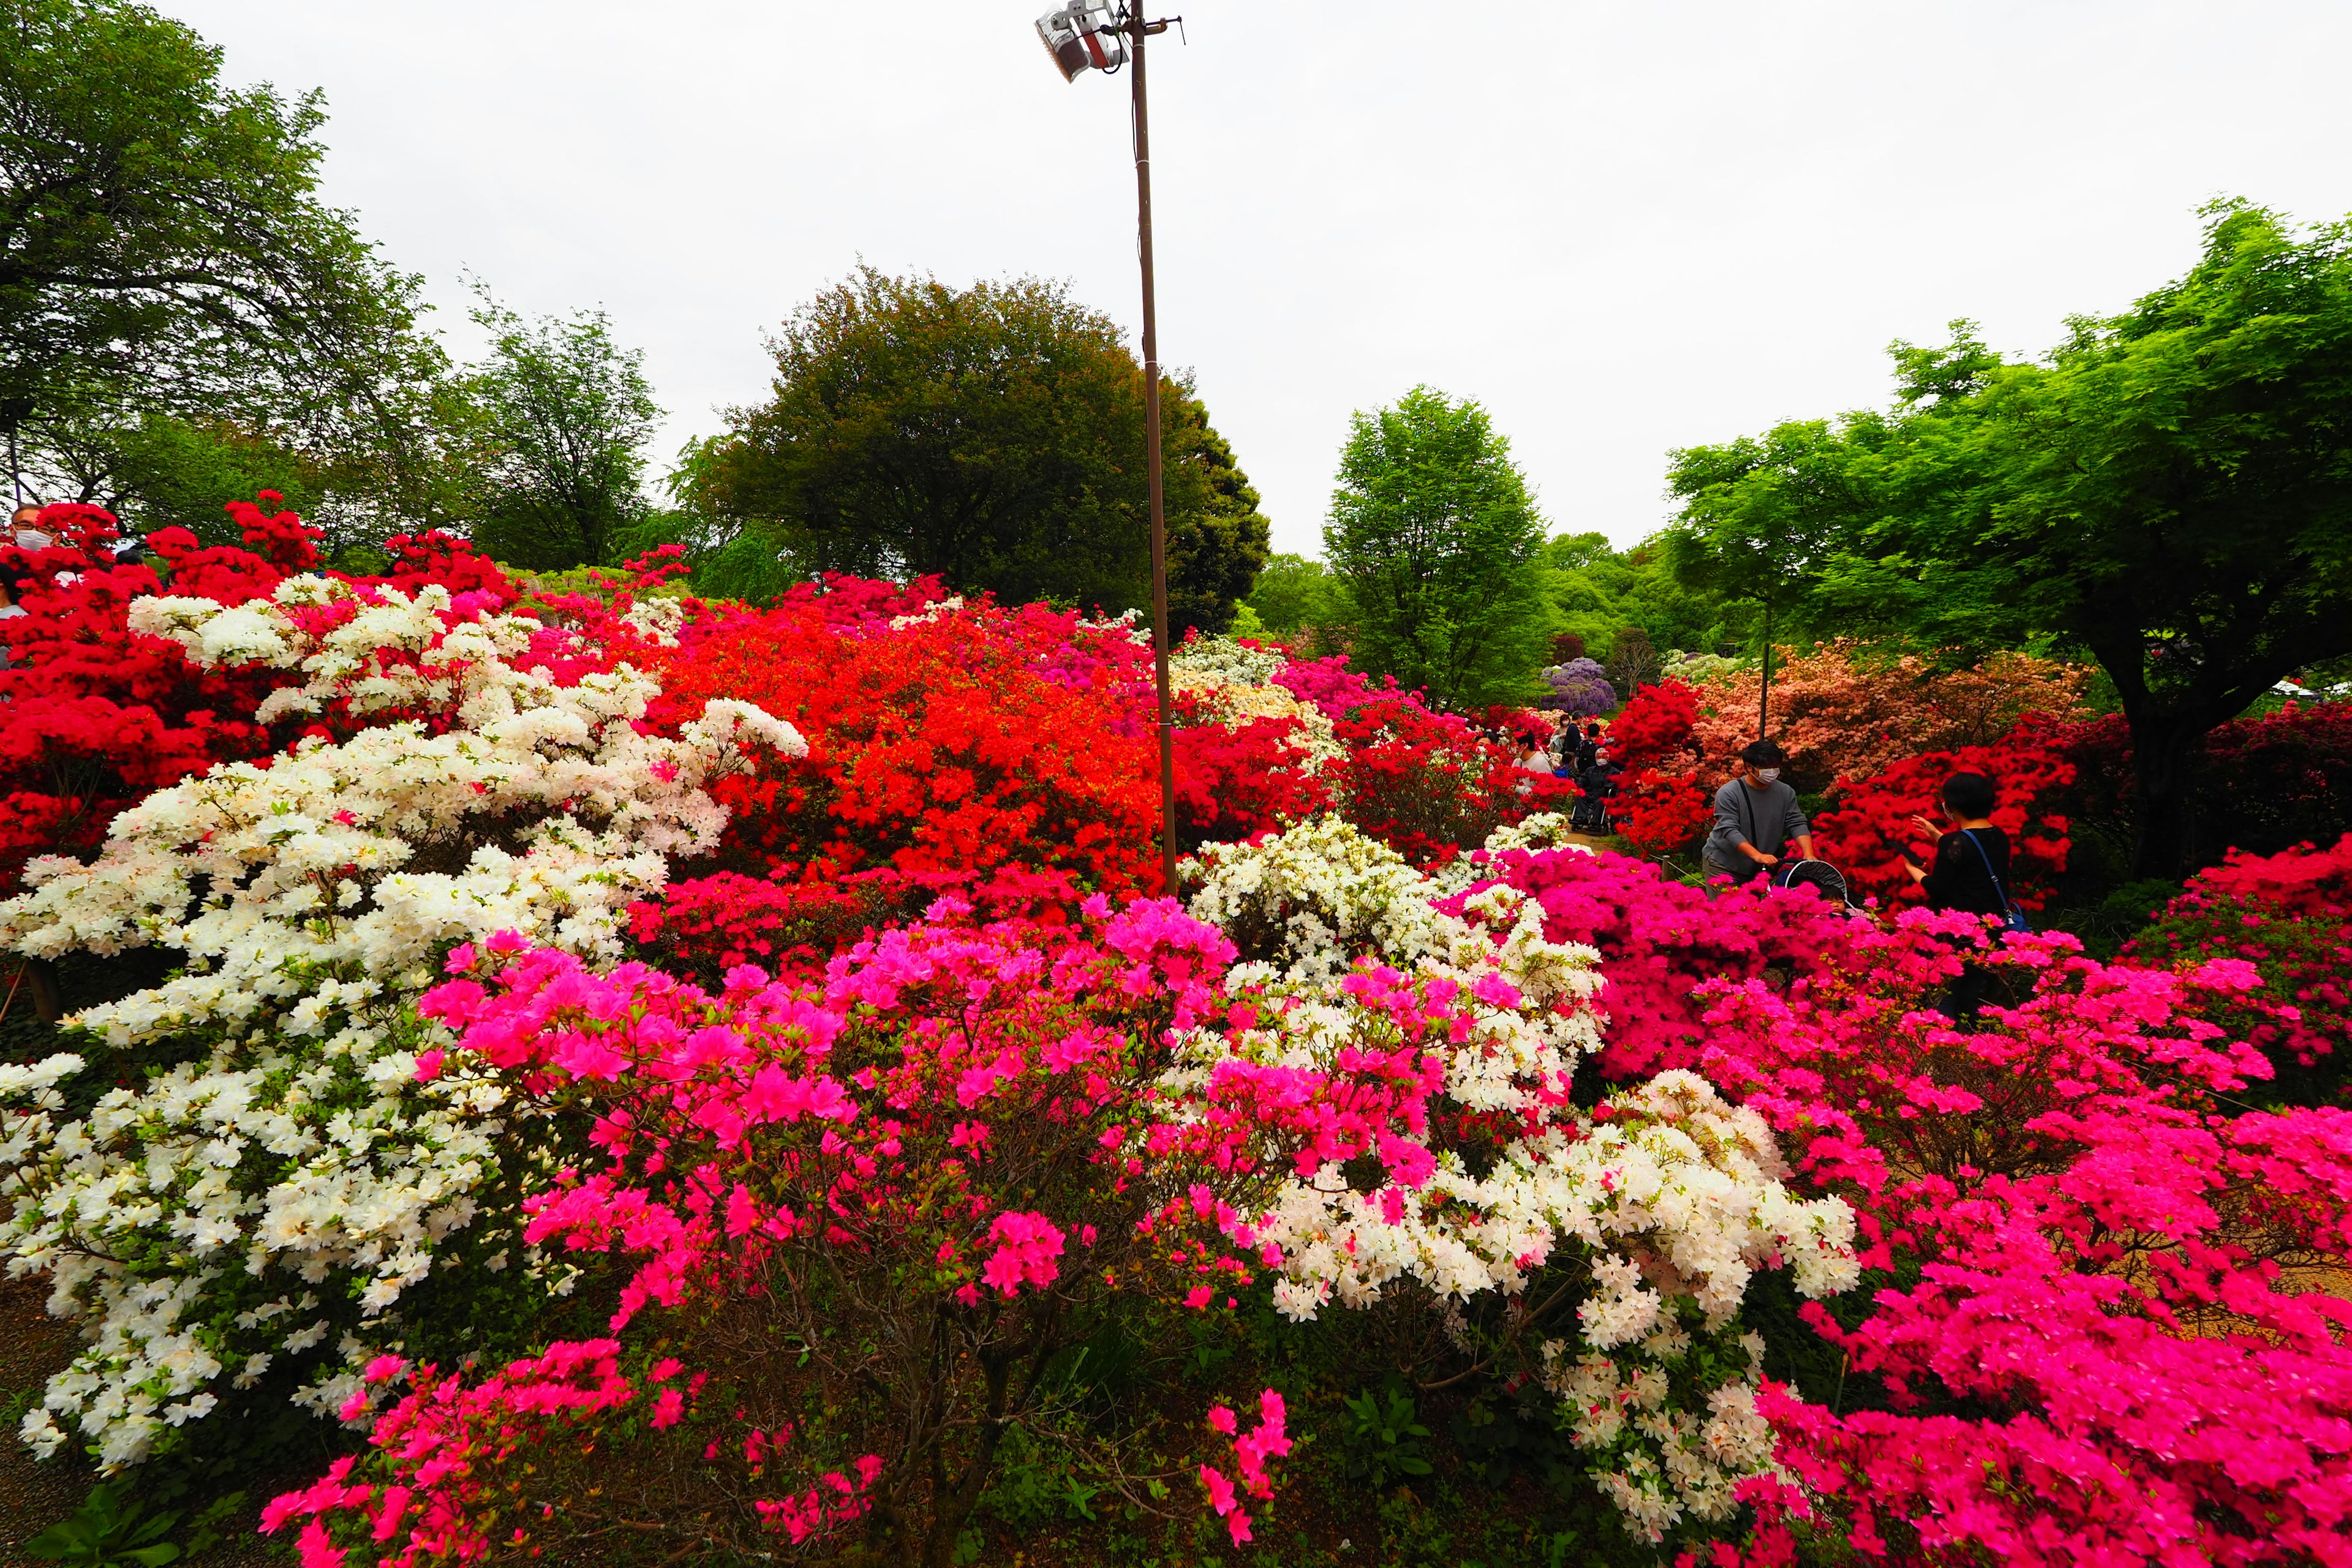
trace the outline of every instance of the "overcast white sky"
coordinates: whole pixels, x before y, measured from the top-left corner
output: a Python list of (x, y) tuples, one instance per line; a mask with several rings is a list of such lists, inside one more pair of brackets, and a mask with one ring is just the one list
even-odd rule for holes
[[(1347, 416), (1423, 383), (1484, 401), (1534, 483), (1550, 524), (1631, 542), (1659, 525), (1666, 451), (1885, 399), (1889, 341), (1936, 339), (1949, 317), (1975, 316), (1999, 348), (2040, 351), (2071, 313), (2111, 311), (2190, 263), (2201, 202), (2238, 194), (2314, 221), (2352, 211), (2352, 5), (2344, 0), (1710, 1), (1643, 5), (1166, 0), (1183, 8), (1190, 46), (1155, 44), (1151, 74), (1163, 356), (1195, 372), (1211, 413), (1265, 496), (1278, 547), (1315, 553)], [(662, 455), (766, 389), (762, 332), (860, 258), (956, 282), (1024, 272), (1060, 278), (1133, 330), (1138, 315), (1124, 79), (1062, 84), (1030, 27), (1048, 0), (159, 0), (226, 49), (228, 78), (327, 92), (328, 192), (398, 266), (425, 274), (454, 348), (468, 350), (461, 268), (529, 312), (604, 305), (671, 411)]]

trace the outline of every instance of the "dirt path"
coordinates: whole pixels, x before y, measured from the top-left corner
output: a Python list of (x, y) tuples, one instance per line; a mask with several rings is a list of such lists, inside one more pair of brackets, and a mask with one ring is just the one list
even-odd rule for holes
[(35, 1568), (38, 1562), (21, 1552), (22, 1542), (76, 1510), (87, 1487), (86, 1477), (63, 1464), (39, 1465), (14, 1434), (17, 1420), (37, 1401), (45, 1381), (72, 1359), (71, 1330), (42, 1310), (45, 1288), (37, 1281), (0, 1280), (0, 1413), (6, 1415), (6, 1431), (0, 1433), (0, 1568)]
[[(0, 1436), (0, 1568), (51, 1568), (23, 1552), (23, 1542), (78, 1510), (94, 1479), (87, 1467), (68, 1459), (37, 1463), (14, 1433), (23, 1412), (37, 1401), (47, 1378), (70, 1363), (75, 1339), (70, 1327), (44, 1310), (46, 1286), (39, 1281), (0, 1279), (0, 1411), (7, 1416)], [(195, 1568), (278, 1568), (293, 1560), (291, 1549), (249, 1533), (257, 1522), (258, 1503), (251, 1503), (238, 1533), (189, 1563)]]

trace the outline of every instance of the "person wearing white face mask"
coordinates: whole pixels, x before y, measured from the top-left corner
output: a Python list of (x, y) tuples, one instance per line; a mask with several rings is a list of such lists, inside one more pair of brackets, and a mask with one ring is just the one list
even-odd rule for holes
[(1784, 847), (1793, 844), (1800, 858), (1814, 858), (1809, 823), (1798, 805), (1795, 790), (1780, 777), (1787, 758), (1773, 741), (1759, 739), (1740, 752), (1746, 772), (1722, 785), (1715, 794), (1715, 823), (1702, 853), (1708, 871), (1745, 881), (1780, 863)]

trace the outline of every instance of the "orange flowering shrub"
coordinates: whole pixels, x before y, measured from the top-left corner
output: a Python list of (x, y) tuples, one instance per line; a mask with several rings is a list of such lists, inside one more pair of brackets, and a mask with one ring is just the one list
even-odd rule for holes
[[(1776, 649), (1769, 730), (1789, 755), (1788, 773), (1801, 791), (1820, 790), (1840, 777), (1863, 779), (1908, 756), (1990, 745), (2030, 712), (2072, 721), (2088, 716), (2082, 701), (2089, 669), (2011, 652), (1996, 654), (1971, 669), (1938, 673), (1916, 655), (1878, 664), (1866, 660), (1864, 645), (1842, 639), (1803, 651)], [(1706, 759), (1725, 763), (1757, 736), (1761, 670), (1752, 666), (1698, 686), (1702, 702), (1692, 732)]]

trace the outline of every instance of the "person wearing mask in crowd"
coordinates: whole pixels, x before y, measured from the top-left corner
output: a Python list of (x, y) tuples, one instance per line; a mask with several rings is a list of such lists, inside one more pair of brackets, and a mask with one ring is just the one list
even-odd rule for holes
[[(1904, 858), (1905, 871), (1924, 890), (1929, 909), (2008, 919), (2011, 901), (2007, 891), (2011, 847), (2005, 833), (1989, 819), (1998, 801), (1993, 780), (1982, 773), (1964, 771), (1948, 776), (1938, 793), (1945, 821), (1939, 823), (1923, 815), (1911, 819), (1937, 845), (1932, 867), (1923, 868)], [(1957, 1020), (1975, 1016), (1982, 1003), (1993, 976), (1984, 966), (1969, 963), (1951, 984), (1940, 1009)]]
[(37, 528), (42, 508), (37, 503), (25, 502), (18, 505), (12, 513), (11, 529), (14, 542), (23, 548), (33, 550), (44, 549), (53, 542), (52, 536)]
[(1742, 772), (1716, 791), (1714, 825), (1701, 854), (1708, 872), (1744, 881), (1767, 872), (1781, 861), (1784, 847), (1793, 844), (1800, 858), (1814, 859), (1810, 827), (1791, 786), (1780, 778), (1786, 757), (1777, 742), (1759, 739), (1741, 751)]
[(1597, 720), (1586, 724), (1583, 734), (1576, 740), (1573, 769), (1580, 773), (1589, 770), (1596, 764), (1603, 729)]

